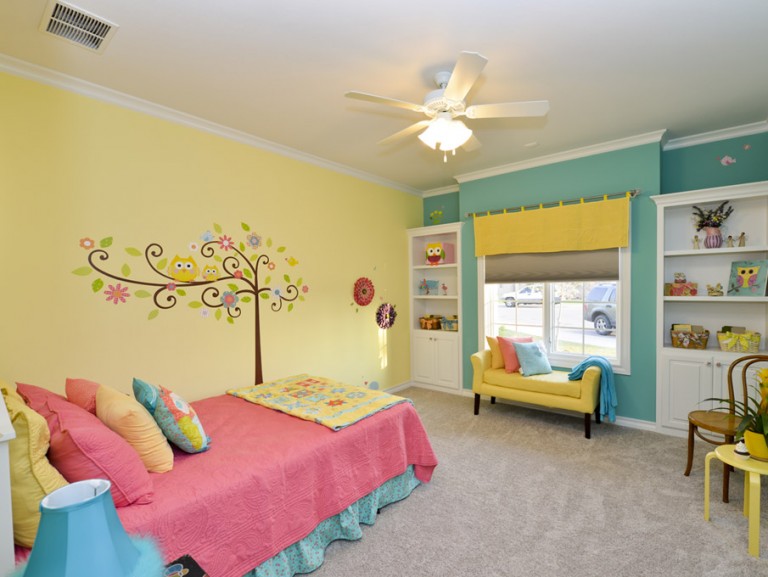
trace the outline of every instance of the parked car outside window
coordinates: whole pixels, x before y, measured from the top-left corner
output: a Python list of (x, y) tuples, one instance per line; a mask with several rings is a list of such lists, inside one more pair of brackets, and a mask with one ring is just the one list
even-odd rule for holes
[[(512, 308), (518, 305), (543, 305), (543, 293), (539, 287), (526, 286), (516, 292), (505, 293), (502, 298), (506, 307)], [(561, 296), (555, 296), (555, 302), (558, 303), (561, 301)]]
[(590, 290), (584, 303), (584, 320), (594, 324), (594, 330), (600, 335), (609, 335), (616, 327), (616, 283), (606, 283), (597, 285)]

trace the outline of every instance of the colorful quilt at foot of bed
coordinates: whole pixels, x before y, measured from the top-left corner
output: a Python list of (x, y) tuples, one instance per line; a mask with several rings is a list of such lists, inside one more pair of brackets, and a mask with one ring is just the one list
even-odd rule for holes
[(357, 386), (340, 383), (327, 378), (303, 374), (273, 381), (254, 386), (228, 390), (227, 394), (306, 420), (315, 422), (336, 431), (342, 429), (391, 406), (409, 400), (388, 393)]

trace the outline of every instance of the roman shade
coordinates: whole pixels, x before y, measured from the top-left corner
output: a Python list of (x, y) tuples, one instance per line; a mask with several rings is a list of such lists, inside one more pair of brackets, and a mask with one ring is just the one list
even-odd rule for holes
[(619, 280), (619, 250), (614, 248), (591, 251), (574, 251), (551, 253), (537, 253), (493, 255), (485, 257), (485, 283), (516, 283)]
[(629, 234), (629, 208), (630, 192), (621, 198), (587, 202), (583, 199), (573, 204), (561, 203), (553, 207), (528, 209), (524, 207), (518, 211), (486, 216), (474, 215), (475, 251), (476, 256), (527, 253), (555, 253), (579, 251), (596, 251), (606, 249), (615, 249), (628, 246)]

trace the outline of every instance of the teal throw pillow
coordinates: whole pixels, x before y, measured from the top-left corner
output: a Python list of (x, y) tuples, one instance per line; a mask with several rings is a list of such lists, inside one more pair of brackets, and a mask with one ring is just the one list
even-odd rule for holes
[(167, 439), (180, 449), (188, 453), (198, 453), (208, 449), (211, 441), (206, 434), (194, 409), (183, 399), (175, 393), (161, 386), (158, 387), (136, 378), (133, 378), (133, 390), (135, 398), (150, 412)]
[(525, 343), (513, 342), (521, 366), (520, 371), (523, 376), (530, 376), (540, 374), (547, 374), (552, 372), (552, 368), (545, 352), (539, 342)]

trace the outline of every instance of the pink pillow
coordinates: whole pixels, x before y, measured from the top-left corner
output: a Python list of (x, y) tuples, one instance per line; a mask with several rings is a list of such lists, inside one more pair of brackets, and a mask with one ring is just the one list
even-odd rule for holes
[(97, 417), (68, 401), (60, 395), (39, 387), (17, 383), (17, 389), (30, 407), (46, 419), (50, 432), (49, 460), (69, 482), (97, 478), (108, 479), (111, 483), (111, 492), (116, 507), (149, 503), (154, 499), (151, 479), (136, 451), (121, 437), (103, 424)]
[(503, 337), (499, 336), (498, 339), (499, 347), (504, 361), (505, 371), (508, 373), (518, 372), (520, 370), (521, 366), (513, 343), (528, 343), (533, 342), (532, 337)]
[(95, 415), (96, 415), (96, 394), (101, 384), (85, 379), (74, 379), (66, 378), (66, 394), (69, 401)]

